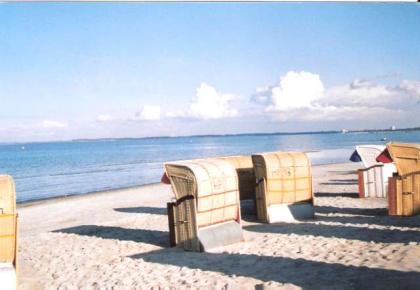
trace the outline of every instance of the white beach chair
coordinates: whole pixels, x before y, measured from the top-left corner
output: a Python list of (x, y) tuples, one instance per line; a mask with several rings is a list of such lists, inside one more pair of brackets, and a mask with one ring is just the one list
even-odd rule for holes
[(355, 161), (362, 161), (364, 168), (358, 170), (359, 197), (363, 198), (366, 197), (380, 197), (384, 198), (387, 196), (388, 186), (388, 178), (392, 176), (396, 169), (395, 165), (391, 163), (384, 164), (375, 160), (386, 147), (382, 145), (358, 145), (350, 160)]

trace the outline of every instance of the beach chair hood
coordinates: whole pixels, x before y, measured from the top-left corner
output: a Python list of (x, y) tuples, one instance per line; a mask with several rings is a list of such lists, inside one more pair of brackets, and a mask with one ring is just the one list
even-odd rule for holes
[(165, 172), (171, 182), (174, 193), (177, 199), (178, 199), (186, 195), (186, 190), (180, 190), (177, 186), (176, 178), (179, 177), (191, 180), (193, 186), (189, 192), (196, 197), (204, 197), (209, 195), (238, 190), (238, 182), (235, 169), (229, 162), (214, 158), (210, 159), (202, 159), (183, 161), (170, 162), (165, 164)]
[(380, 162), (385, 164), (392, 163), (393, 161), (387, 148), (386, 147), (376, 159), (377, 162)]
[(235, 169), (253, 169), (253, 165), (251, 156), (230, 156), (226, 157), (220, 157), (219, 159), (228, 161), (229, 163), (235, 167)]
[(387, 143), (387, 149), (392, 159), (395, 163), (397, 170), (398, 174), (402, 176), (412, 173), (420, 171), (420, 144), (398, 143)]
[(380, 164), (376, 159), (386, 147), (383, 145), (358, 145), (360, 146), (356, 146), (356, 150), (353, 153), (350, 158), (350, 161), (357, 162), (362, 162), (364, 167), (367, 168), (375, 165)]

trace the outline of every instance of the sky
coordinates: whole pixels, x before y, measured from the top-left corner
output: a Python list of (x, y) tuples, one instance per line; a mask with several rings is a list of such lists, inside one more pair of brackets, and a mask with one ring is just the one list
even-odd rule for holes
[(278, 132), (293, 132), (350, 129), (387, 128), (394, 125), (398, 128), (420, 126), (420, 5), (415, 3), (387, 4), (369, 3), (76, 3), (0, 3), (0, 142), (65, 140), (83, 138), (108, 138)]

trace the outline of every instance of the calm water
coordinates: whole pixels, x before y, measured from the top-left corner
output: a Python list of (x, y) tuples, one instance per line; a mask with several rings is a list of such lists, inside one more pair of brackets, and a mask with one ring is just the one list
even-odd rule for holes
[(12, 175), (15, 179), (17, 191), (17, 198), (19, 202), (66, 195), (79, 194), (158, 182), (163, 172), (162, 163), (166, 161), (216, 156), (249, 154), (257, 152), (283, 150), (310, 151), (309, 155), (313, 164), (320, 164), (347, 161), (355, 144), (385, 144), (381, 139), (385, 137), (390, 141), (420, 142), (420, 131), (403, 132), (328, 134), (279, 135), (200, 137), (163, 138), (147, 139), (106, 141), (70, 142), (33, 143), (6, 145), (0, 145), (0, 173)]

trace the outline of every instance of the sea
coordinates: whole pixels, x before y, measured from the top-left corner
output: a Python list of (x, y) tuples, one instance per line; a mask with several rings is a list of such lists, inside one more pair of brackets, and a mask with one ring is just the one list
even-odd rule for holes
[(80, 140), (60, 142), (0, 144), (0, 174), (8, 174), (14, 177), (18, 203), (63, 196), (77, 195), (136, 186), (159, 182), (163, 172), (163, 163), (169, 161), (232, 155), (246, 155), (260, 152), (281, 151), (307, 151), (313, 165), (322, 164), (348, 162), (355, 145), (364, 144), (385, 144), (392, 141), (420, 143), (420, 130), (403, 131), (360, 132), (338, 133), (256, 134), (217, 136), (169, 137), (133, 139)]

